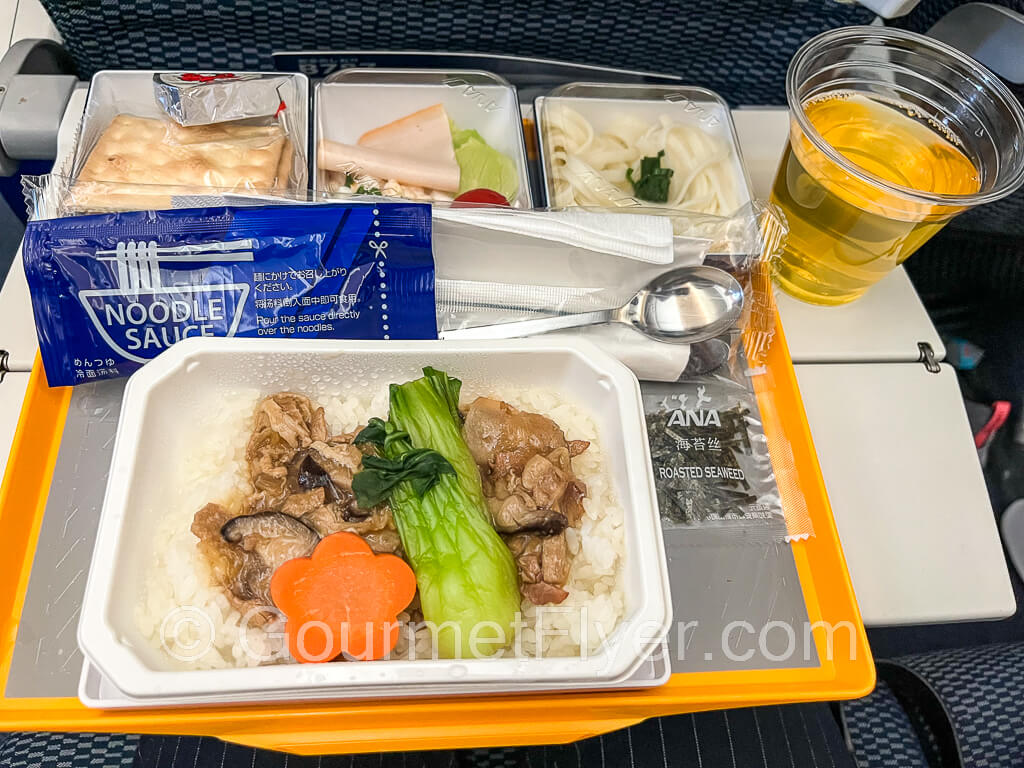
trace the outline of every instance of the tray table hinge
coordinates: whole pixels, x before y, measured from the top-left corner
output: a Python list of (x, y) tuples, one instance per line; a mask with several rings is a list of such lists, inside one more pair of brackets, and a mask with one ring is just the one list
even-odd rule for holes
[(934, 352), (930, 344), (926, 342), (918, 342), (919, 356), (919, 362), (924, 363), (926, 369), (932, 373), (940, 373), (941, 367), (936, 359)]

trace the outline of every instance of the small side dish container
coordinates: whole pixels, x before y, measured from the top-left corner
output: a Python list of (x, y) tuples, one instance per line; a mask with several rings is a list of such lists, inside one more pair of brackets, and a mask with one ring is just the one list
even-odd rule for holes
[(511, 83), (494, 74), (475, 70), (435, 70), (355, 68), (332, 74), (316, 86), (314, 93), (314, 137), (313, 172), (315, 191), (320, 195), (330, 194), (326, 173), (318, 165), (318, 148), (322, 139), (353, 145), (366, 132), (438, 103), (443, 105), (448, 115), (458, 128), (476, 130), (491, 147), (513, 159), (518, 170), (519, 182), (518, 194), (512, 203), (515, 208), (528, 209), (532, 207), (527, 158), (517, 91)]
[[(553, 109), (563, 105), (573, 109), (589, 122), (595, 136), (603, 133), (617, 116), (625, 114), (643, 119), (653, 125), (663, 116), (697, 128), (708, 135), (724, 143), (728, 148), (738, 210), (752, 201), (751, 187), (742, 159), (737, 136), (729, 107), (722, 97), (710, 90), (698, 87), (639, 84), (617, 84), (576, 82), (564, 85), (535, 100), (536, 121), (544, 180), (545, 204), (551, 208), (557, 205), (553, 189), (552, 152), (549, 136)], [(643, 202), (625, 194), (612, 210), (629, 212), (631, 208), (645, 207)], [(645, 212), (653, 210), (650, 205)]]
[[(124, 114), (153, 119), (171, 119), (157, 100), (154, 89), (154, 75), (173, 73), (169, 70), (103, 70), (95, 74), (91, 81), (68, 175), (76, 178), (102, 134), (117, 115)], [(304, 192), (307, 186), (307, 168), (309, 125), (309, 90), (308, 79), (304, 74), (270, 72), (266, 73), (236, 72), (237, 75), (260, 74), (279, 76), (282, 80), (279, 91), (286, 106), (283, 117), (286, 134), (295, 145), (292, 173), (288, 189), (294, 193)]]
[[(290, 691), (321, 691), (324, 698), (374, 692), (382, 687), (415, 685), (427, 691), (460, 693), (460, 685), (510, 685), (559, 680), (571, 686), (620, 680), (634, 673), (668, 631), (671, 615), (668, 575), (639, 386), (630, 369), (582, 339), (469, 342), (282, 341), (196, 337), (181, 341), (131, 377), (126, 387), (104, 503), (77, 635), (84, 655), (111, 684), (130, 698), (249, 695), (263, 691), (269, 697)], [(162, 520), (179, 490), (177, 465), (195, 455), (244, 450), (210, 426), (211, 415), (241, 391), (263, 395), (287, 389), (305, 393), (315, 399), (383, 392), (387, 384), (417, 378), (425, 366), (437, 367), (463, 380), (466, 394), (541, 386), (585, 409), (597, 425), (610, 483), (624, 512), (624, 555), (621, 577), (626, 609), (620, 622), (598, 651), (585, 656), (294, 664), (207, 670), (182, 669), (153, 646), (136, 625), (136, 611), (146, 598), (147, 571), (155, 552), (168, 545), (158, 534)]]

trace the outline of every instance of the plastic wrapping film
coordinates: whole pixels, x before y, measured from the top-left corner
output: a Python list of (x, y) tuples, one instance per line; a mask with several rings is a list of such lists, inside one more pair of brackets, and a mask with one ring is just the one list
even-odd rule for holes
[[(303, 76), (289, 74), (111, 71), (98, 73), (93, 79), (72, 155), (54, 172), (66, 178), (60, 215), (109, 211), (169, 208), (172, 190), (203, 188), (253, 194), (305, 196), (307, 177), (308, 83)], [(173, 104), (168, 96), (170, 84), (157, 82), (159, 78), (179, 79), (191, 76), (207, 78), (230, 75), (238, 79), (229, 90), (223, 80), (210, 81), (199, 94)], [(184, 93), (197, 94), (196, 85)], [(262, 98), (251, 92), (260, 87)], [(275, 98), (266, 96), (268, 87)], [(180, 125), (177, 116), (188, 121)]]
[[(463, 209), (434, 207), (434, 244), (437, 275), (438, 333), (496, 324), (622, 307), (651, 280), (675, 269), (703, 264), (731, 271), (747, 292), (751, 270), (762, 256), (762, 228), (773, 213), (752, 205), (734, 218), (698, 216), (687, 222), (691, 236), (675, 235), (672, 221), (661, 215), (623, 214), (576, 208), (563, 211), (524, 212), (496, 209)], [(585, 336), (630, 366), (641, 380), (678, 381), (690, 364), (690, 346), (656, 340), (624, 324), (608, 324), (555, 332)]]
[[(722, 393), (736, 400), (730, 407), (745, 409), (744, 422), (751, 430), (747, 442), (761, 446), (773, 437), (762, 428), (760, 409), (773, 410), (771, 374), (763, 359), (771, 344), (776, 320), (767, 265), (785, 229), (773, 209), (752, 203), (732, 217), (650, 211), (624, 213), (582, 208), (553, 211), (433, 204), (432, 243), (435, 274), (436, 327), (440, 336), (454, 330), (619, 307), (629, 301), (638, 290), (655, 278), (677, 268), (703, 264), (729, 271), (744, 289), (744, 310), (735, 327), (717, 338), (691, 346), (656, 340), (624, 324), (595, 325), (555, 332), (584, 336), (627, 364), (645, 382), (678, 383), (678, 389), (664, 394), (697, 397), (696, 387), (704, 386), (706, 394), (729, 379), (733, 386)], [(811, 533), (787, 442), (770, 445), (771, 471), (756, 470), (757, 489), (744, 515), (726, 514), (669, 520), (673, 524), (712, 526), (745, 538), (803, 537)], [(207, 189), (175, 188), (170, 201), (178, 207), (259, 205), (270, 199)], [(37, 218), (63, 212), (62, 197), (49, 188), (67, 183), (62, 177), (41, 177), (25, 182), (29, 209)], [(386, 205), (380, 196), (351, 196), (351, 205)], [(764, 489), (773, 484), (794, 486), (788, 493)], [(778, 497), (792, 499), (779, 510)], [(324, 203), (304, 203), (315, 208)]]
[(800, 485), (791, 446), (779, 428), (782, 419), (775, 399), (776, 373), (763, 362), (774, 336), (774, 304), (767, 264), (759, 261), (750, 272), (744, 285), (749, 309), (738, 329), (728, 336), (729, 354), (724, 364), (704, 373), (686, 373), (675, 383), (642, 382), (642, 392), (655, 481), (664, 528), (698, 528), (715, 532), (726, 542), (749, 544), (803, 540), (814, 534), (809, 513)]
[[(762, 220), (772, 214), (753, 204), (735, 217), (694, 216), (686, 222), (690, 235), (674, 235), (674, 225), (664, 216), (633, 213), (624, 216), (599, 210), (527, 211), (496, 207), (467, 208), (437, 204), (433, 205), (433, 248), (436, 270), (438, 332), (622, 306), (647, 282), (673, 269), (705, 263), (726, 269), (743, 281), (761, 254)], [(588, 337), (629, 365), (642, 380), (675, 381), (682, 375), (689, 361), (689, 346), (657, 341), (626, 325), (603, 325), (560, 332)], [(32, 219), (55, 218), (69, 214), (65, 191), (71, 180), (63, 176), (25, 177), (26, 203)], [(174, 207), (262, 205), (278, 198), (257, 195), (244, 196), (225, 190), (163, 186), (162, 191)], [(381, 197), (352, 196), (352, 204), (381, 204)]]
[[(28, 221), (84, 215), (150, 210), (168, 210), (176, 208), (231, 205), (241, 207), (256, 205), (283, 205), (308, 202), (308, 193), (303, 190), (272, 190), (240, 189), (236, 186), (224, 186), (181, 184), (133, 184), (104, 182), (83, 188), (76, 177), (62, 172), (54, 172), (49, 174), (22, 177), (22, 188)], [(103, 196), (97, 193), (101, 188), (116, 205), (104, 203)], [(387, 202), (403, 202), (400, 198)]]

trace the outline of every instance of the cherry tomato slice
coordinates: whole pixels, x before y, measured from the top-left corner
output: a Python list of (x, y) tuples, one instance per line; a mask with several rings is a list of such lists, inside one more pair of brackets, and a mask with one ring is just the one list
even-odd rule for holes
[(454, 199), (452, 207), (464, 208), (465, 207), (476, 207), (497, 206), (510, 207), (509, 201), (499, 193), (493, 190), (484, 188), (478, 188), (465, 192)]

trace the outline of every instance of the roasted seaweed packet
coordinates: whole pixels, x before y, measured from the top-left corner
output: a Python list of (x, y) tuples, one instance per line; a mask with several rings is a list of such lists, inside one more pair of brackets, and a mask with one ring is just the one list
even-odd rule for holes
[(787, 533), (785, 519), (756, 397), (747, 380), (736, 381), (723, 374), (711, 374), (673, 383), (646, 382), (641, 386), (657, 494), (663, 528), (715, 528), (734, 531), (740, 537), (783, 540)]

